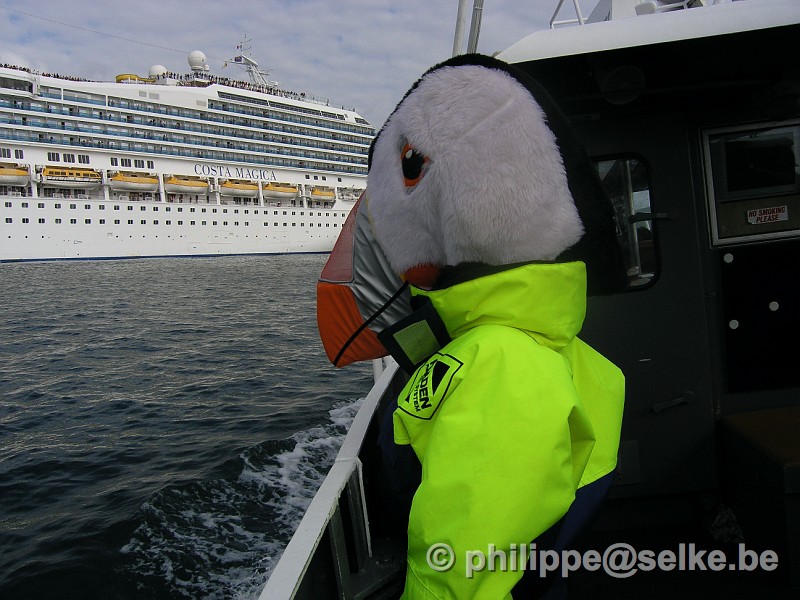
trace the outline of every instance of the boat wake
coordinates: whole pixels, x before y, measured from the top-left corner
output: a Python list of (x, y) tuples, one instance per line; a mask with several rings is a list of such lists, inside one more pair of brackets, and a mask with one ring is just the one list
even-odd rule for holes
[(156, 494), (142, 506), (136, 519), (139, 523), (130, 540), (122, 549), (124, 557), (121, 576), (126, 590), (116, 596), (177, 597), (219, 599), (225, 598), (246, 599), (257, 598), (268, 577), (334, 460), (348, 428), (361, 404), (360, 400), (337, 405), (330, 412), (330, 422), (295, 434), (288, 439), (267, 441), (245, 450), (240, 457), (243, 463), (237, 477), (170, 485)]

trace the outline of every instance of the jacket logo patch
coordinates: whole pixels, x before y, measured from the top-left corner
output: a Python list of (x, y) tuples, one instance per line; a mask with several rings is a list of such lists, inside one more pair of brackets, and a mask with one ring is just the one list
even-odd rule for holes
[(463, 365), (461, 361), (449, 355), (436, 353), (423, 365), (416, 370), (413, 376), (413, 381), (406, 396), (398, 400), (398, 408), (409, 415), (421, 419), (430, 420), (446, 396), (456, 373)]

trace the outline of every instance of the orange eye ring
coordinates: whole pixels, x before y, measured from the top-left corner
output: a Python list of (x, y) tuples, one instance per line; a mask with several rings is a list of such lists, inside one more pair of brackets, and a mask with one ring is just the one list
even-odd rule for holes
[(401, 155), (401, 163), (405, 186), (410, 188), (416, 186), (422, 178), (424, 173), (424, 167), (429, 161), (428, 157), (423, 155), (416, 151), (410, 143), (406, 143), (403, 148)]

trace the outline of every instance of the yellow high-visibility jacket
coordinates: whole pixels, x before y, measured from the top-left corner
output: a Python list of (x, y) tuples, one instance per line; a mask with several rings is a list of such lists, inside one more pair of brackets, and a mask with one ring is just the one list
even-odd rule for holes
[[(528, 544), (559, 521), (569, 509), (578, 489), (615, 470), (624, 398), (624, 377), (617, 367), (576, 337), (585, 318), (586, 280), (584, 263), (530, 263), (431, 291), (413, 289), (413, 294), (428, 296), (453, 339), (416, 370), (399, 397), (393, 418), (395, 444), (411, 444), (422, 466), (422, 479), (413, 499), (408, 523), (408, 565), (404, 599), (511, 599), (511, 590), (523, 574), (519, 569), (485, 570), (466, 576), (468, 551), (480, 551), (487, 555), (492, 547), (511, 555), (512, 548)], [(453, 566), (445, 571), (431, 568), (429, 559), (442, 562), (442, 555), (428, 555), (435, 544), (446, 544), (453, 551)]]

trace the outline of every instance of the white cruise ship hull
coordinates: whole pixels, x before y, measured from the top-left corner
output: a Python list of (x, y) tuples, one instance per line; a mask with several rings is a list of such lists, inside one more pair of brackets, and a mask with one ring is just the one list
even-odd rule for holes
[(348, 214), (348, 210), (315, 210), (297, 207), (178, 204), (160, 202), (64, 200), (10, 197), (1, 197), (0, 201), (13, 206), (3, 208), (2, 216), (13, 221), (3, 225), (0, 241), (0, 261), (72, 259), (97, 259), (176, 256), (206, 256), (244, 254), (321, 253), (330, 251)]

